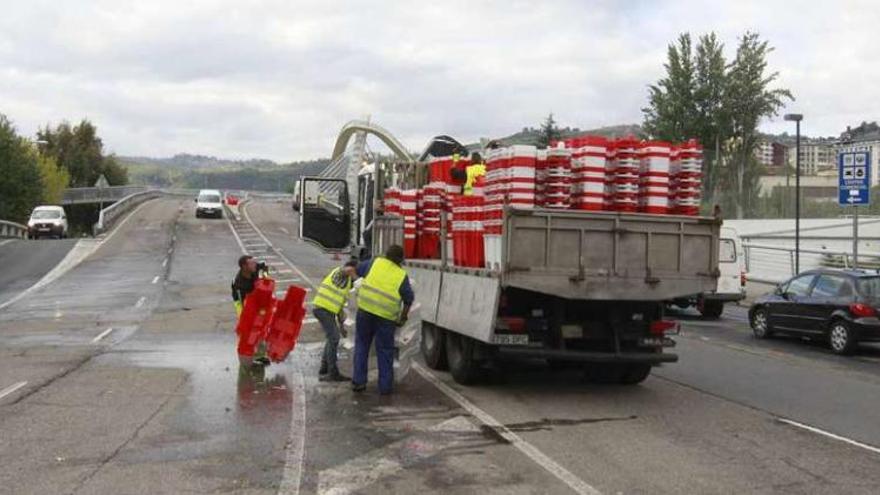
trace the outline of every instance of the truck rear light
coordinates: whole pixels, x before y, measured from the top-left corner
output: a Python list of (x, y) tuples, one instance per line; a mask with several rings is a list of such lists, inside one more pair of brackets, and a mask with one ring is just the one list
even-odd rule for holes
[(747, 280), (745, 271), (741, 271), (740, 278), (741, 287), (745, 287), (746, 285)]
[(850, 304), (849, 309), (852, 315), (858, 317), (870, 317), (877, 316), (877, 311), (872, 307), (868, 305), (860, 303), (854, 303)]
[(650, 327), (650, 333), (656, 335), (663, 335), (667, 333), (673, 334), (677, 334), (679, 329), (679, 324), (677, 321), (665, 320), (659, 320), (651, 322)]

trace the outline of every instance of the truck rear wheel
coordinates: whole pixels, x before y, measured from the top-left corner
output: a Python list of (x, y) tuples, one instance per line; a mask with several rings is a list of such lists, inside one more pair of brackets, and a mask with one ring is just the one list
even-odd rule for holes
[(441, 328), (433, 324), (423, 321), (421, 328), (421, 352), (425, 360), (428, 367), (435, 370), (447, 370), (448, 366), (445, 341), (447, 332)]
[(476, 382), (479, 378), (482, 370), (480, 362), (475, 358), (476, 352), (477, 342), (470, 338), (451, 331), (446, 331), (446, 341), (445, 341), (447, 361), (452, 376), (457, 383), (465, 385), (470, 385)]
[(706, 299), (700, 301), (698, 308), (699, 311), (704, 318), (714, 319), (718, 319), (723, 312), (724, 304), (722, 301), (712, 300), (704, 300)]
[(641, 383), (643, 381), (650, 375), (652, 367), (650, 364), (629, 364), (624, 367), (623, 372), (620, 379), (620, 383), (630, 385)]

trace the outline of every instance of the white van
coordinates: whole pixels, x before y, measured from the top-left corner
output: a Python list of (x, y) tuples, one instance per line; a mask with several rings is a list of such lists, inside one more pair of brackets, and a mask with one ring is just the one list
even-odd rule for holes
[(694, 305), (705, 318), (719, 318), (723, 312), (724, 303), (735, 302), (745, 299), (746, 295), (745, 285), (746, 281), (744, 252), (740, 238), (735, 228), (722, 226), (720, 233), (719, 260), (719, 268), (720, 274), (715, 290), (686, 299), (678, 299), (671, 302), (675, 305), (682, 308)]
[(219, 190), (201, 189), (196, 200), (196, 209), (195, 214), (196, 218), (200, 218), (204, 216), (213, 216), (217, 218), (223, 218), (223, 209), (222, 196)]
[(68, 221), (63, 207), (46, 205), (35, 207), (27, 223), (29, 239), (36, 239), (40, 237), (49, 237), (66, 238), (68, 235)]

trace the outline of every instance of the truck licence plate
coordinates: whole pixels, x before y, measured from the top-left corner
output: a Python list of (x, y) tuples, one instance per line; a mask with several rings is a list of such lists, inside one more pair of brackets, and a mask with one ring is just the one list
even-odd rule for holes
[(644, 337), (639, 339), (638, 344), (641, 347), (674, 347), (676, 344), (674, 340), (670, 338), (666, 337)]
[(529, 341), (529, 336), (526, 334), (495, 334), (492, 340), (494, 344), (503, 345), (528, 345)]

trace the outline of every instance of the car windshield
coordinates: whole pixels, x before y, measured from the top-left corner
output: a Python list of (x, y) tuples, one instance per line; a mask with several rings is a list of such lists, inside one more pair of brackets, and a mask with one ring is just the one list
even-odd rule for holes
[(34, 219), (57, 219), (61, 217), (60, 212), (56, 210), (38, 210), (34, 211), (31, 218)]
[(875, 277), (865, 277), (857, 279), (858, 291), (865, 297), (872, 299), (880, 299), (880, 276)]
[(201, 195), (199, 198), (199, 202), (208, 203), (220, 203), (220, 195), (207, 194), (205, 195)]

